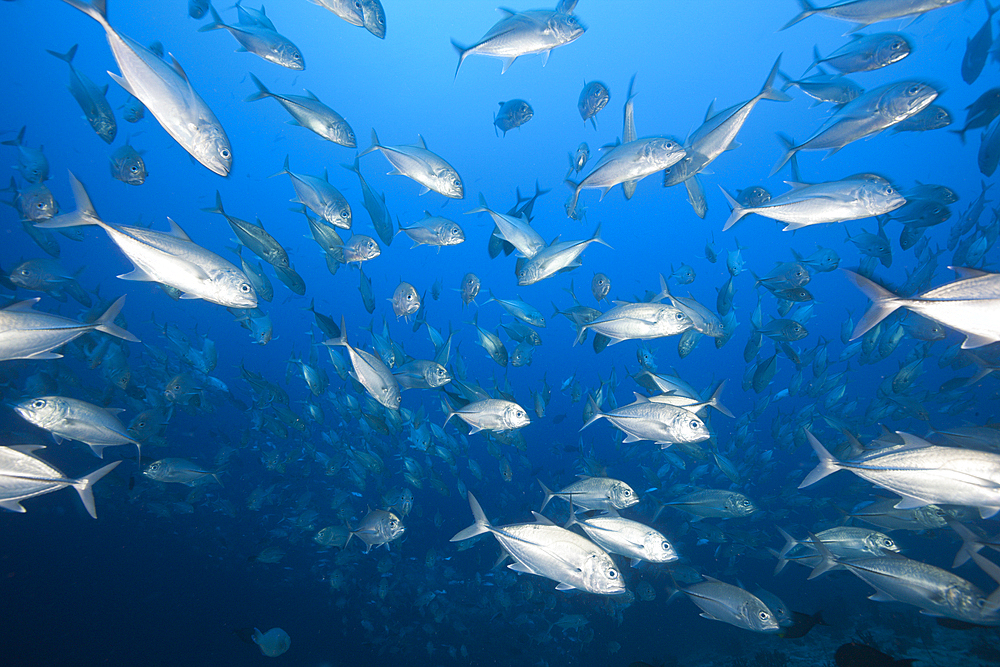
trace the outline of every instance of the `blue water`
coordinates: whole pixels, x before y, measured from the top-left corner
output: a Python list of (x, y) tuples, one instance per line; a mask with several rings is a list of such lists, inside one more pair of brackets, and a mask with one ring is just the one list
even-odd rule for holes
[[(831, 625), (795, 642), (815, 645), (816, 665), (858, 628), (928, 625), (915, 608), (867, 601), (870, 589), (844, 572), (809, 582), (802, 567), (773, 578), (767, 547), (781, 547), (775, 526), (827, 527), (840, 518), (831, 502), (846, 509), (878, 491), (845, 472), (803, 493), (793, 489), (816, 460), (809, 448), (773, 440), (772, 428), (822, 398), (802, 394), (776, 400), (750, 426), (754, 454), (733, 447), (735, 421), (712, 415), (716, 443), (742, 470), (740, 485), (723, 477), (712, 460), (694, 461), (657, 484), (647, 478), (665, 463), (654, 444), (622, 449), (619, 434), (603, 421), (580, 433), (582, 404), (558, 389), (570, 375), (592, 392), (615, 371), (617, 403), (631, 401), (638, 343), (630, 340), (596, 355), (549, 306), (569, 306), (567, 287), (591, 307), (590, 280), (597, 270), (611, 277), (611, 298), (637, 300), (683, 262), (698, 272), (694, 284), (673, 289), (712, 307), (728, 275), (725, 253), (740, 248), (747, 268), (759, 274), (820, 246), (836, 249), (843, 267), (857, 268), (861, 256), (844, 232), (877, 231), (874, 219), (812, 227), (792, 234), (755, 215), (722, 233), (729, 212), (722, 194), (758, 184), (779, 195), (789, 170), (767, 177), (782, 152), (776, 131), (804, 141), (829, 114), (794, 88), (792, 103), (760, 102), (739, 135), (740, 149), (723, 154), (701, 175), (710, 208), (705, 221), (694, 215), (682, 187), (663, 189), (659, 173), (639, 183), (634, 198), (586, 189), (582, 223), (565, 217), (567, 153), (586, 140), (596, 162), (599, 147), (620, 138), (626, 90), (634, 74), (637, 135), (667, 135), (682, 140), (699, 126), (711, 101), (718, 110), (753, 97), (780, 53), (783, 70), (797, 76), (809, 65), (814, 44), (824, 55), (843, 44), (848, 24), (817, 17), (778, 32), (799, 9), (796, 2), (581, 2), (575, 12), (589, 29), (580, 39), (543, 57), (523, 56), (502, 75), (500, 60), (472, 55), (455, 77), (456, 55), (448, 40), (472, 44), (499, 18), (491, 0), (384, 1), (388, 30), (384, 41), (308, 2), (288, 0), (266, 4), (268, 16), (304, 53), (307, 69), (296, 73), (242, 52), (226, 30), (199, 34), (183, 3), (112, 1), (110, 24), (142, 44), (160, 39), (225, 127), (234, 148), (234, 170), (223, 180), (189, 158), (149, 115), (135, 126), (118, 118), (118, 138), (110, 148), (91, 130), (66, 88), (67, 66), (44, 52), (81, 45), (73, 64), (107, 91), (113, 109), (127, 97), (104, 71), (118, 71), (99, 25), (68, 5), (50, 0), (16, 0), (0, 6), (5, 99), (0, 118), (3, 140), (27, 125), (26, 144), (43, 147), (52, 169), (49, 185), (65, 213), (73, 208), (66, 170), (81, 178), (103, 220), (164, 228), (169, 215), (199, 244), (231, 259), (232, 233), (222, 217), (205, 213), (219, 190), (228, 214), (262, 224), (282, 243), (308, 287), (305, 297), (295, 296), (267, 269), (273, 283), (274, 340), (258, 347), (223, 307), (193, 300), (173, 301), (155, 285), (117, 280), (131, 266), (103, 233), (88, 228), (81, 243), (59, 236), (62, 266), (105, 300), (128, 294), (124, 315), (145, 346), (167, 350), (161, 326), (170, 321), (192, 338), (210, 337), (220, 350), (216, 376), (233, 395), (207, 390), (201, 407), (177, 409), (166, 430), (167, 445), (142, 456), (186, 458), (210, 467), (221, 445), (238, 449), (220, 475), (225, 485), (191, 488), (148, 481), (130, 457), (96, 488), (99, 521), (90, 520), (70, 490), (28, 500), (26, 514), (0, 513), (0, 642), (4, 665), (253, 664), (266, 659), (234, 634), (241, 629), (281, 627), (293, 638), (286, 664), (579, 665), (719, 661), (787, 644), (704, 619), (684, 597), (667, 602), (671, 578), (663, 566), (622, 567), (631, 591), (643, 580), (654, 585), (655, 601), (555, 592), (553, 581), (491, 568), (498, 552), (490, 537), (461, 552), (447, 540), (472, 520), (449, 466), (407, 446), (402, 435), (370, 437), (386, 466), (359, 490), (343, 474), (327, 476), (306, 450), (328, 448), (319, 433), (332, 429), (351, 447), (360, 441), (358, 422), (342, 423), (331, 401), (354, 389), (337, 378), (321, 346), (318, 363), (331, 378), (324, 423), (282, 440), (251, 429), (249, 386), (239, 377), (240, 364), (286, 389), (298, 413), (309, 393), (302, 379), (286, 375), (287, 360), (321, 339), (307, 306), (346, 322), (351, 343), (370, 350), (370, 321), (419, 359), (434, 354), (426, 332), (394, 318), (388, 299), (401, 279), (427, 294), (427, 322), (444, 333), (453, 327), (472, 384), (505, 387), (531, 412), (524, 453), (503, 445), (514, 479), (505, 483), (482, 435), (469, 436), (456, 473), (499, 524), (527, 521), (542, 499), (535, 477), (557, 489), (585, 471), (576, 445), (642, 494), (668, 500), (671, 485), (689, 483), (706, 487), (739, 489), (763, 508), (752, 520), (713, 523), (748, 536), (749, 546), (700, 544), (681, 513), (666, 509), (655, 525), (675, 541), (685, 563), (727, 582), (764, 586), (801, 612), (822, 609)], [(353, 207), (354, 231), (374, 236), (355, 175), (341, 168), (356, 152), (284, 123), (289, 117), (274, 100), (243, 103), (255, 90), (249, 71), (278, 94), (312, 92), (348, 120), (363, 150), (373, 127), (385, 145), (414, 143), (420, 135), (462, 175), (466, 198), (455, 202), (396, 175), (379, 153), (361, 158), (361, 172), (404, 226), (430, 213), (454, 219), (465, 228), (466, 243), (436, 251), (399, 237), (365, 268), (377, 296), (374, 318), (362, 307), (356, 268), (330, 275), (301, 215), (290, 211), (291, 183), (277, 172), (287, 154), (295, 173), (328, 174)], [(961, 196), (949, 222), (928, 231), (932, 247), (945, 248), (949, 228), (980, 192), (977, 130), (963, 147), (954, 135), (941, 131), (875, 135), (824, 160), (819, 152), (799, 155), (803, 180), (815, 182), (875, 171), (905, 190), (916, 181), (945, 184)], [(986, 19), (980, 2), (934, 11), (911, 25), (890, 21), (868, 30), (904, 30), (915, 46), (910, 57), (879, 71), (851, 76), (867, 90), (901, 78), (931, 81), (960, 127), (966, 106), (1000, 79), (992, 59), (975, 85), (966, 85), (958, 72), (966, 41)], [(879, 363), (839, 362), (841, 325), (849, 312), (856, 323), (868, 302), (839, 272), (813, 274), (809, 337), (792, 345), (801, 355), (826, 340), (833, 372), (847, 370), (848, 392), (834, 411), (866, 439), (879, 434), (864, 409), (918, 342), (908, 338)], [(537, 199), (534, 226), (546, 240), (588, 238), (599, 223), (608, 245), (587, 248), (581, 269), (518, 288), (513, 257), (488, 259), (489, 217), (466, 215), (480, 194), (502, 211), (537, 181), (550, 192)], [(736, 277), (737, 332), (721, 350), (708, 338), (681, 360), (675, 337), (650, 341), (660, 373), (675, 371), (700, 390), (728, 379), (724, 401), (739, 417), (767, 395), (742, 390), (743, 354), (758, 293), (748, 270)], [(424, 480), (401, 540), (365, 555), (354, 540), (343, 552), (313, 543), (315, 529), (341, 524), (331, 504), (334, 489), (351, 491), (348, 515), (353, 524), (390, 489), (405, 488), (400, 452), (416, 458), (450, 491), (445, 497)], [(934, 395), (943, 382), (975, 371), (936, 363), (962, 337), (953, 332), (932, 347), (911, 395), (930, 412), (929, 424), (901, 411), (883, 421), (889, 429), (916, 432), (995, 420), (995, 379), (978, 384), (961, 414), (949, 414)], [(490, 288), (503, 299), (519, 296), (542, 310), (549, 321), (530, 367), (500, 369), (477, 344), (471, 318), (494, 330), (504, 311), (485, 299)], [(81, 379), (66, 395), (124, 410), (125, 424), (145, 408), (66, 350), (65, 360), (0, 364), (5, 401), (21, 400), (28, 376), (64, 364)], [(2, 444), (47, 443), (42, 456), (72, 477), (99, 466), (80, 443), (54, 446), (45, 434), (4, 409)], [(910, 557), (947, 567), (958, 543), (949, 530), (897, 537)], [(127, 138), (144, 153), (149, 177), (141, 187), (126, 186), (108, 174), (108, 155)], [(2, 268), (45, 255), (22, 231), (13, 209), (2, 207)], [(498, 101), (525, 98), (535, 110), (529, 123), (498, 138), (491, 123)], [(612, 98), (593, 126), (582, 123), (575, 104), (585, 81), (607, 83)], [(891, 284), (901, 284), (918, 260), (898, 247), (900, 223), (889, 223), (894, 262), (875, 273)], [(443, 424), (440, 393), (415, 389), (404, 393), (402, 407)], [(143, 345), (128, 345), (133, 384), (159, 394), (164, 383), (145, 370)], [(478, 306), (463, 310), (456, 288), (470, 270), (483, 280)], [(588, 627), (539, 637), (563, 614), (585, 614)], [(545, 379), (554, 390), (544, 418), (535, 418), (531, 395)], [(781, 355), (769, 393), (787, 388), (796, 369)], [(250, 492), (275, 485), (272, 503), (255, 512), (246, 506)], [(77, 318), (80, 310), (42, 295), (38, 309)], [(287, 552), (279, 564), (256, 563), (254, 556), (269, 545)], [(285, 473), (265, 470), (262, 453), (286, 453)], [(943, 249), (933, 285), (949, 281), (950, 251)], [(996, 586), (970, 565), (959, 572), (989, 591)], [(310, 529), (296, 528), (293, 520), (307, 509), (320, 513)], [(655, 507), (647, 499), (630, 516), (649, 522)], [(762, 291), (765, 320), (777, 316), (775, 299)], [(838, 435), (817, 417), (813, 428), (833, 441)], [(721, 257), (712, 264), (703, 255), (712, 237)], [(469, 457), (482, 464), (482, 482), (468, 474)], [(4, 165), (15, 165), (15, 150), (3, 147)], [(980, 267), (996, 266), (996, 250), (989, 251)], [(330, 590), (331, 574), (345, 577), (342, 588)], [(437, 597), (420, 608), (415, 601), (431, 590)], [(430, 287), (441, 280), (441, 300), (431, 300)], [(132, 456), (131, 448), (117, 448), (105, 457)], [(222, 6), (223, 19), (235, 23), (235, 10)], [(988, 207), (979, 223), (996, 224)]]

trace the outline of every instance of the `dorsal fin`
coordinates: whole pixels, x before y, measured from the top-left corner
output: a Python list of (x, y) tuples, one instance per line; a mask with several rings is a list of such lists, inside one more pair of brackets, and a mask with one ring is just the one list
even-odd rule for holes
[(191, 240), (184, 230), (171, 218), (167, 216), (167, 220), (170, 226), (170, 234), (179, 239), (186, 241), (191, 242)]

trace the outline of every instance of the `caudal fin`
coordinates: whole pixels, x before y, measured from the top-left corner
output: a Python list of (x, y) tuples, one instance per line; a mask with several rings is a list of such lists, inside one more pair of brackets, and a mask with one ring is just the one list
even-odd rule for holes
[(458, 533), (449, 540), (453, 542), (466, 540), (484, 533), (489, 532), (492, 526), (472, 492), (467, 493), (470, 506), (474, 516), (474, 524)]
[(800, 3), (802, 11), (782, 27), (779, 31), (786, 29), (817, 13), (817, 9), (807, 0), (800, 0)]
[(74, 44), (65, 54), (62, 54), (51, 50), (47, 50), (48, 53), (70, 64), (74, 58), (77, 51), (78, 45)]
[(545, 496), (539, 512), (542, 512), (555, 495), (539, 478), (537, 480)]
[(790, 101), (794, 99), (782, 91), (774, 88), (774, 84), (779, 71), (781, 57), (780, 53), (771, 69), (768, 77), (762, 87), (757, 97), (763, 100), (768, 100), (784, 102)]
[(737, 223), (741, 219), (748, 214), (745, 208), (743, 207), (720, 185), (720, 187), (731, 209), (731, 215), (727, 220), (723, 228), (723, 232), (727, 230)]
[(244, 99), (245, 102), (252, 102), (273, 96), (273, 95), (267, 88), (253, 73), (249, 73), (251, 79), (258, 89), (258, 92), (251, 95)]
[(806, 434), (809, 441), (819, 459), (819, 463), (815, 469), (807, 475), (798, 488), (805, 488), (833, 473), (840, 470), (839, 461), (829, 453), (821, 443), (806, 429)]
[(63, 0), (68, 4), (86, 14), (103, 25), (107, 27), (108, 25), (106, 18), (107, 13), (106, 4), (106, 0), (92, 0), (92, 2), (87, 2), (84, 0)]
[(95, 329), (110, 335), (118, 337), (131, 342), (141, 342), (138, 338), (123, 328), (115, 324), (114, 321), (120, 312), (127, 296), (123, 295), (115, 301), (95, 323)]
[(847, 277), (871, 300), (872, 304), (858, 323), (853, 332), (850, 340), (854, 341), (875, 326), (893, 312), (903, 305), (902, 301), (898, 296), (881, 286), (865, 277), (851, 271), (843, 269)]
[(836, 557), (815, 534), (809, 532), (810, 543), (819, 553), (822, 557), (821, 561), (812, 571), (807, 579), (813, 579), (836, 567), (839, 563)]
[(721, 403), (721, 396), (727, 380), (723, 380), (712, 394), (706, 403), (720, 412), (730, 418), (734, 418), (734, 414), (725, 406)]
[(451, 43), (459, 55), (458, 63), (455, 72), (455, 76), (456, 80), (459, 71), (465, 59), (469, 54), (471, 47), (467, 47), (463, 46), (453, 39), (452, 38)]
[(102, 224), (102, 222), (92, 204), (84, 185), (77, 179), (73, 173), (69, 171), (69, 177), (77, 209), (70, 213), (54, 217), (45, 221), (36, 223), (34, 227), (50, 229)]
[(785, 150), (785, 154), (773, 168), (769, 175), (770, 176), (774, 175), (788, 162), (795, 156), (799, 149), (798, 147), (794, 146), (793, 140), (784, 134), (776, 133)]
[(592, 396), (588, 395), (587, 400), (587, 405), (593, 412), (592, 416), (587, 420), (580, 430), (581, 431), (585, 429), (590, 425), (599, 419), (605, 416), (604, 414), (594, 400)]
[(271, 175), (270, 177), (280, 176), (281, 175), (291, 174), (290, 169), (289, 156), (286, 154), (282, 170)]
[(94, 497), (92, 491), (92, 486), (122, 462), (117, 461), (76, 480), (73, 484), (89, 514), (96, 519), (97, 517)]
[(345, 320), (343, 316), (342, 316), (340, 329), (341, 333), (340, 337), (328, 339), (322, 344), (330, 346), (348, 346), (348, 340)]
[(358, 157), (359, 158), (377, 150), (381, 147), (376, 132), (372, 127), (371, 138), (372, 145), (370, 146), (359, 154)]

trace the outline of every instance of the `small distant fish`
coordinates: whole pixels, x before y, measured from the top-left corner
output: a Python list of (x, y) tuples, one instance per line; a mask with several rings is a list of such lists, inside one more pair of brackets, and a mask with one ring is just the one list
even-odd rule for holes
[(578, 102), (578, 110), (584, 122), (590, 120), (595, 130), (597, 129), (595, 115), (607, 105), (610, 100), (610, 91), (603, 82), (595, 80), (585, 84), (580, 94)]
[(118, 180), (130, 185), (142, 185), (148, 175), (142, 155), (126, 141), (126, 144), (115, 150), (110, 157), (110, 165), (111, 175)]
[(521, 126), (528, 122), (533, 116), (533, 110), (529, 103), (522, 99), (512, 99), (505, 102), (499, 102), (499, 109), (495, 115), (493, 123), (495, 127), (501, 130), (505, 136), (508, 131)]

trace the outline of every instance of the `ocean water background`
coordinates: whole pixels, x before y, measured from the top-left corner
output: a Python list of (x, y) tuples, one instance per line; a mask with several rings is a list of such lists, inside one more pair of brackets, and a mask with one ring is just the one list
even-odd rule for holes
[[(278, 94), (312, 92), (347, 119), (364, 149), (373, 127), (385, 145), (413, 143), (419, 135), (462, 174), (466, 198), (454, 202), (394, 175), (381, 154), (361, 158), (363, 175), (404, 225), (420, 219), (425, 209), (463, 225), (467, 241), (439, 252), (398, 238), (365, 268), (377, 297), (374, 325), (386, 317), (392, 337), (417, 358), (434, 354), (426, 333), (394, 319), (388, 299), (401, 278), (422, 292), (441, 279), (445, 292), (427, 305), (428, 323), (442, 331), (454, 326), (471, 381), (509, 383), (524, 407), (545, 378), (555, 391), (545, 417), (525, 428), (527, 466), (508, 450), (515, 478), (505, 484), (480, 435), (469, 437), (469, 453), (487, 473), (480, 483), (458, 468), (491, 517), (502, 523), (526, 521), (542, 501), (536, 476), (555, 489), (580, 471), (577, 441), (642, 494), (650, 486), (640, 467), (662, 465), (653, 445), (644, 460), (623, 457), (614, 430), (602, 422), (579, 434), (581, 407), (558, 388), (571, 375), (592, 391), (616, 368), (618, 402), (630, 400), (637, 343), (628, 341), (595, 355), (589, 344), (573, 347), (572, 327), (550, 314), (552, 301), (565, 307), (571, 283), (583, 304), (596, 306), (588, 288), (595, 270), (612, 278), (611, 297), (630, 300), (658, 287), (658, 275), (687, 262), (698, 272), (690, 293), (709, 306), (728, 277), (724, 253), (740, 245), (747, 268), (760, 274), (819, 245), (837, 250), (845, 267), (857, 267), (859, 254), (844, 232), (876, 231), (873, 219), (783, 233), (772, 221), (753, 216), (721, 233), (728, 211), (722, 193), (758, 184), (781, 194), (788, 171), (766, 177), (782, 153), (775, 131), (805, 140), (829, 113), (793, 88), (791, 103), (760, 102), (739, 135), (740, 148), (722, 155), (702, 177), (710, 206), (706, 221), (695, 217), (682, 187), (663, 189), (659, 175), (641, 181), (633, 198), (584, 190), (585, 222), (565, 217), (567, 153), (586, 140), (596, 161), (599, 147), (620, 137), (627, 81), (635, 73), (635, 121), (639, 136), (671, 135), (681, 140), (698, 127), (711, 100), (719, 110), (755, 96), (779, 53), (783, 70), (796, 76), (809, 65), (814, 44), (824, 55), (843, 44), (848, 24), (816, 17), (778, 33), (798, 9), (796, 2), (583, 2), (575, 10), (588, 29), (582, 38), (550, 55), (519, 58), (503, 76), (499, 60), (471, 55), (455, 77), (456, 55), (448, 40), (472, 44), (499, 18), (493, 2), (476, 0), (417, 2), (384, 0), (388, 30), (384, 41), (303, 0), (268, 2), (267, 15), (304, 53), (307, 70), (295, 73), (242, 52), (226, 30), (200, 34), (182, 2), (112, 1), (109, 16), (114, 28), (142, 43), (162, 40), (226, 128), (236, 158), (226, 180), (195, 164), (150, 116), (134, 126), (118, 118), (118, 137), (111, 148), (91, 131), (67, 90), (67, 66), (44, 52), (81, 45), (73, 65), (103, 86), (116, 109), (127, 96), (103, 71), (117, 70), (99, 25), (67, 5), (51, 0), (17, 0), (0, 6), (5, 98), (0, 119), (3, 140), (26, 124), (26, 143), (43, 146), (51, 165), (51, 187), (64, 212), (73, 209), (66, 170), (80, 177), (104, 220), (163, 228), (169, 215), (198, 243), (225, 256), (233, 234), (222, 217), (202, 212), (220, 192), (228, 214), (262, 223), (283, 244), (307, 285), (306, 297), (295, 296), (274, 278), (275, 302), (261, 305), (274, 320), (275, 340), (257, 347), (222, 307), (198, 301), (171, 301), (157, 286), (116, 280), (130, 266), (102, 233), (89, 229), (79, 244), (60, 238), (63, 267), (108, 300), (126, 293), (128, 328), (150, 346), (166, 347), (151, 318), (215, 340), (221, 354), (216, 374), (245, 405), (250, 394), (239, 376), (239, 363), (288, 389), (294, 406), (309, 394), (301, 379), (286, 380), (287, 359), (307, 352), (317, 333), (308, 306), (346, 321), (352, 343), (369, 344), (356, 269), (330, 275), (301, 215), (290, 212), (288, 176), (272, 177), (288, 154), (293, 172), (329, 175), (353, 207), (354, 231), (373, 235), (356, 176), (342, 168), (356, 153), (285, 123), (288, 114), (274, 101), (242, 102), (255, 91), (249, 71)], [(29, 500), (26, 514), (0, 513), (0, 597), (8, 610), (0, 634), (5, 664), (246, 664), (265, 659), (233, 635), (241, 627), (284, 627), (293, 642), (283, 661), (298, 664), (455, 664), (447, 648), (466, 645), (469, 664), (624, 664), (680, 657), (681, 665), (709, 647), (744, 655), (760, 638), (701, 618), (684, 598), (666, 604), (669, 576), (650, 565), (624, 574), (654, 583), (658, 599), (628, 606), (582, 593), (560, 594), (549, 581), (531, 577), (532, 597), (504, 610), (489, 591), (496, 549), (490, 540), (459, 553), (447, 539), (472, 521), (447, 467), (436, 464), (452, 495), (417, 489), (405, 539), (392, 545), (389, 593), (376, 596), (384, 549), (361, 555), (355, 542), (340, 561), (290, 524), (304, 492), (323, 525), (336, 525), (328, 493), (344, 482), (299, 459), (281, 476), (263, 469), (259, 452), (285, 447), (297, 457), (322, 428), (339, 429), (349, 441), (358, 425), (337, 426), (334, 408), (326, 403), (327, 425), (283, 442), (253, 432), (209, 497), (187, 514), (154, 515), (148, 502), (184, 499), (187, 487), (159, 488), (127, 460), (96, 488), (99, 521), (91, 521), (69, 490)], [(799, 155), (804, 179), (822, 182), (861, 172), (880, 172), (903, 190), (917, 181), (945, 184), (961, 195), (955, 217), (980, 193), (976, 131), (964, 147), (952, 133), (880, 133), (825, 160), (817, 152)], [(689, 533), (677, 539), (682, 557), (714, 577), (766, 587), (803, 612), (823, 608), (834, 628), (814, 630), (847, 638), (860, 617), (910, 627), (918, 611), (899, 605), (877, 612), (866, 587), (847, 574), (804, 583), (805, 570), (772, 578), (772, 562), (761, 547), (731, 558)], [(971, 87), (958, 73), (966, 41), (986, 20), (982, 2), (936, 10), (903, 30), (915, 45), (911, 56), (882, 70), (852, 76), (867, 89), (902, 78), (928, 80), (947, 91), (937, 100), (961, 123), (964, 108), (1000, 79), (995, 61)], [(481, 192), (498, 211), (514, 203), (514, 190), (531, 193), (536, 180), (550, 192), (537, 200), (534, 225), (545, 238), (588, 238), (598, 224), (611, 247), (589, 247), (580, 269), (519, 289), (511, 258), (489, 259), (484, 249), (493, 225), (486, 216), (465, 216)], [(873, 491), (844, 473), (794, 498), (781, 494), (790, 476), (814, 467), (811, 450), (776, 451), (773, 466), (750, 468), (741, 489), (766, 510), (738, 529), (766, 532), (768, 546), (781, 546), (774, 526), (837, 519), (821, 496), (848, 506)], [(725, 403), (739, 416), (761, 397), (740, 390), (750, 315), (758, 300), (748, 271), (736, 278), (738, 331), (722, 350), (705, 339), (689, 357), (679, 360), (674, 337), (650, 342), (661, 371), (673, 368), (699, 389), (728, 378)], [(504, 299), (519, 296), (541, 309), (549, 321), (531, 367), (499, 369), (476, 344), (470, 318), (494, 329), (503, 310), (484, 301), (488, 288)], [(214, 393), (211, 412), (178, 410), (167, 428), (168, 448), (148, 453), (210, 462), (221, 444), (239, 447), (250, 422), (237, 406)], [(826, 339), (834, 359), (847, 312), (857, 321), (868, 301), (836, 272), (816, 274), (808, 287), (817, 300), (802, 351)], [(863, 407), (915, 342), (907, 339), (891, 358), (864, 367), (851, 360), (847, 400), (858, 399), (857, 427), (873, 438), (875, 425), (860, 423)], [(4, 400), (20, 399), (26, 376), (49, 364), (68, 363), (85, 383), (80, 398), (105, 396), (105, 380), (70, 357), (60, 362), (3, 362)], [(110, 178), (107, 156), (128, 137), (144, 154), (150, 177), (138, 188)], [(2, 206), (3, 268), (43, 254), (22, 231), (14, 210)], [(903, 538), (912, 557), (947, 567), (958, 542), (947, 532)], [(380, 491), (403, 486), (401, 461), (385, 456), (386, 474), (351, 500), (355, 519), (381, 503)], [(582, 123), (575, 106), (582, 84), (595, 78), (609, 85), (612, 101), (597, 117), (598, 129)], [(932, 416), (934, 427), (993, 421), (996, 388), (987, 380), (967, 413)], [(527, 99), (536, 114), (526, 125), (497, 138), (491, 124), (498, 100)], [(43, 456), (71, 476), (99, 467), (83, 446), (65, 444), (45, 449)], [(801, 395), (774, 402), (753, 427), (759, 448), (771, 448), (771, 424), (814, 400)], [(594, 639), (557, 631), (545, 645), (529, 641), (563, 613), (587, 613)], [(913, 253), (898, 250), (899, 223), (890, 223), (894, 263), (876, 274), (898, 284), (916, 267)], [(2, 445), (44, 441), (44, 434), (3, 409)], [(935, 358), (960, 337), (936, 343), (919, 385), (931, 392), (962, 371), (936, 368)], [(445, 420), (435, 391), (405, 391), (403, 408), (424, 407), (431, 422)], [(455, 288), (469, 270), (483, 279), (479, 306), (464, 310)], [(253, 513), (244, 504), (253, 488), (277, 485), (278, 504)], [(669, 536), (683, 532), (683, 517), (668, 509), (655, 524)], [(724, 451), (733, 437), (733, 421), (715, 415), (711, 424)], [(288, 552), (279, 564), (256, 563), (252, 556), (272, 544)], [(75, 307), (43, 296), (38, 308), (76, 318)], [(424, 590), (438, 591), (439, 618), (414, 602)], [(786, 388), (795, 369), (782, 357), (771, 390)], [(928, 426), (911, 416), (885, 425), (922, 434)], [(142, 383), (142, 348), (131, 345), (132, 377)], [(331, 592), (327, 579), (334, 568), (347, 575), (345, 588)], [(970, 567), (960, 572), (987, 590), (996, 586)], [(334, 393), (346, 391), (319, 350)], [(703, 258), (712, 237), (722, 256), (714, 265)], [(934, 285), (950, 280), (946, 249)], [(944, 247), (950, 222), (928, 231)], [(236, 507), (235, 518), (217, 510), (220, 498)], [(633, 516), (648, 521), (654, 508), (645, 502)], [(776, 316), (774, 300), (764, 294), (765, 315)], [(433, 568), (423, 564), (429, 548), (440, 556)], [(3, 148), (4, 165), (15, 165), (15, 150)], [(235, 11), (220, 5), (224, 20), (235, 23)], [(898, 20), (866, 31), (897, 30)], [(120, 391), (110, 405), (128, 407)]]

